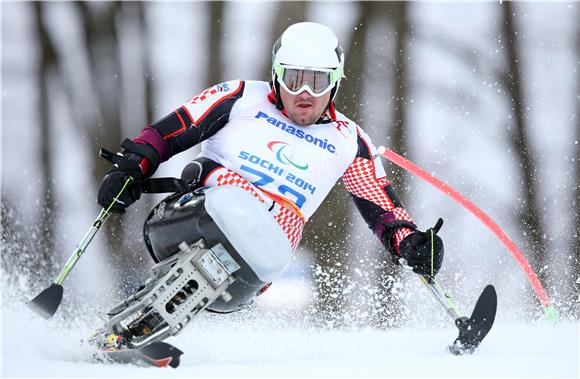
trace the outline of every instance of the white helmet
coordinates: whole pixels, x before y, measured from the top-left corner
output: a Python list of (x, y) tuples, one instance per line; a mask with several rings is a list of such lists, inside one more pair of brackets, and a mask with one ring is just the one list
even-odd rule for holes
[(291, 94), (298, 94), (305, 90), (315, 97), (321, 96), (333, 90), (332, 99), (336, 95), (344, 70), (344, 52), (337, 38), (330, 28), (320, 24), (311, 22), (301, 22), (288, 27), (274, 45), (272, 53), (272, 77), (275, 89), (278, 90), (277, 83)]

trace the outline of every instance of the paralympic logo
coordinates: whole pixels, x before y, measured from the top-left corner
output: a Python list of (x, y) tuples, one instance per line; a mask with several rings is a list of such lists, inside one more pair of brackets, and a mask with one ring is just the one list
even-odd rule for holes
[(292, 166), (300, 170), (304, 171), (308, 169), (309, 164), (301, 165), (294, 162), (288, 158), (284, 152), (284, 150), (289, 144), (285, 142), (281, 141), (272, 141), (267, 144), (269, 150), (276, 153), (276, 157), (278, 161), (284, 164)]

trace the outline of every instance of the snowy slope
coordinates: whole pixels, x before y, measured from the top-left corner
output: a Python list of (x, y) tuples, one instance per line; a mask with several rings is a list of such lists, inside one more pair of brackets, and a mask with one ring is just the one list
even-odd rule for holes
[(362, 329), (350, 330), (323, 330), (307, 325), (302, 314), (290, 305), (292, 301), (283, 302), (279, 300), (292, 298), (301, 287), (295, 280), (275, 286), (263, 296), (253, 308), (233, 315), (202, 314), (194, 325), (180, 335), (169, 340), (185, 352), (179, 368), (175, 370), (92, 363), (90, 349), (79, 342), (95, 328), (95, 320), (78, 318), (70, 328), (65, 328), (59, 316), (49, 322), (33, 316), (23, 304), (4, 305), (2, 328), (3, 363), (2, 377), (208, 377), (223, 376), (259, 377), (308, 376), (339, 377), (364, 376), (389, 377), (579, 377), (579, 324), (566, 321), (554, 326), (544, 321), (529, 323), (502, 322), (500, 313), (497, 323), (475, 355), (456, 357), (445, 352), (445, 348), (457, 335), (454, 326), (431, 328), (426, 325), (422, 327), (406, 327), (389, 330)]

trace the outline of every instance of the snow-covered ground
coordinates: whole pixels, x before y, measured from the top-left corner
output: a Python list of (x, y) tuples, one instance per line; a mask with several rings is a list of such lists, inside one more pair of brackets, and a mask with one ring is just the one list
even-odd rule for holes
[(330, 330), (316, 328), (306, 323), (304, 314), (295, 308), (295, 299), (304, 289), (296, 279), (275, 285), (259, 299), (254, 307), (236, 314), (224, 315), (204, 314), (187, 330), (180, 335), (167, 340), (184, 351), (179, 369), (164, 369), (96, 363), (91, 360), (91, 350), (80, 342), (96, 327), (94, 317), (78, 318), (73, 325), (65, 326), (61, 316), (47, 322), (33, 315), (22, 303), (3, 304), (2, 339), (2, 377), (289, 377), (462, 377), (562, 377), (579, 378), (579, 323), (564, 321), (555, 326), (545, 321), (529, 323), (502, 320), (500, 308), (496, 324), (475, 355), (457, 357), (445, 352), (445, 348), (458, 334), (450, 321), (448, 327), (430, 327), (428, 319), (423, 326), (404, 327), (390, 330), (364, 329)]

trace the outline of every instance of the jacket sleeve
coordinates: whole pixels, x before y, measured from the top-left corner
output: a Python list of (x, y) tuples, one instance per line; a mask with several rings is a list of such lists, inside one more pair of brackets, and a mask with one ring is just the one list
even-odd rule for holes
[[(235, 103), (243, 94), (245, 85), (244, 81), (230, 81), (215, 85), (205, 90), (159, 121), (144, 128), (138, 136), (132, 140), (133, 146), (137, 146), (137, 150), (149, 150), (153, 152), (147, 155), (144, 170), (149, 177), (159, 165), (173, 156), (192, 147), (209, 138), (222, 128), (228, 123), (230, 114)], [(143, 149), (144, 144), (147, 148)]]
[(398, 254), (398, 244), (417, 227), (397, 197), (389, 181), (388, 181), (377, 150), (363, 130), (357, 127), (357, 140), (358, 150), (355, 158), (342, 177), (345, 186), (350, 193), (359, 211), (369, 227), (391, 253)]

